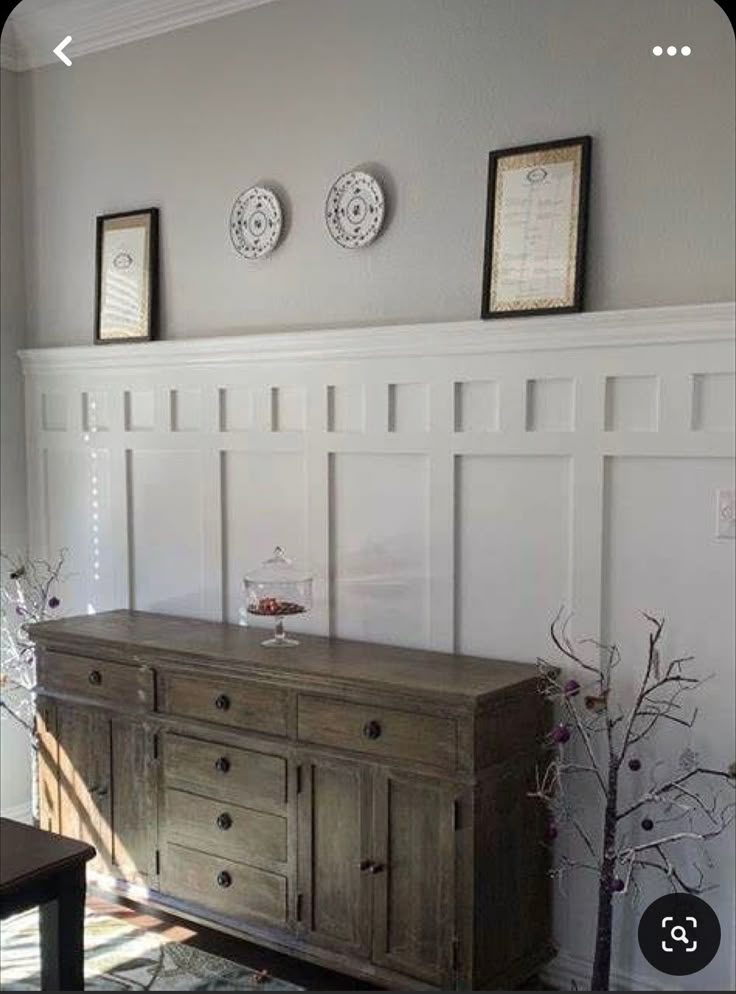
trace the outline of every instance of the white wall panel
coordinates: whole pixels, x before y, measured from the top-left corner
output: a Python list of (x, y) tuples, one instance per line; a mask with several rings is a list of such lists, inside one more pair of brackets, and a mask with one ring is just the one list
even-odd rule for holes
[(115, 607), (112, 595), (112, 551), (115, 541), (111, 528), (110, 493), (110, 459), (108, 450), (98, 448), (73, 450), (49, 449), (43, 454), (44, 476), (44, 510), (45, 556), (54, 561), (59, 551), (65, 549), (67, 557), (63, 573), (65, 578), (61, 594), (65, 613), (86, 613)]
[(171, 451), (146, 449), (129, 453), (131, 603), (138, 610), (149, 610), (182, 615), (191, 614), (202, 615), (204, 593), (203, 548), (202, 460), (199, 451)]
[[(314, 570), (316, 599), (312, 612), (293, 623), (295, 629), (532, 661), (550, 652), (548, 626), (561, 605), (573, 613), (572, 635), (615, 638), (626, 652), (620, 680), (630, 690), (643, 657), (642, 609), (668, 615), (668, 650), (696, 653), (698, 665), (715, 676), (703, 691), (696, 743), (704, 758), (722, 763), (733, 758), (733, 540), (715, 539), (715, 489), (733, 486), (734, 412), (733, 305), (383, 328), (251, 335), (194, 341), (34, 351), (24, 355), (28, 398), (29, 529), (34, 552), (68, 546), (73, 570), (64, 604), (71, 611), (127, 606), (238, 621), (242, 572), (269, 555), (277, 543)], [(589, 880), (579, 880), (572, 900), (556, 904), (556, 938), (563, 951), (556, 986), (585, 982), (588, 966), (575, 951), (589, 947), (595, 896)], [(630, 990), (662, 986), (637, 957), (634, 932), (622, 929), (617, 950), (616, 973)], [(707, 972), (713, 989), (733, 989), (733, 972), (721, 956)], [(734, 901), (733, 863), (724, 858), (718, 908)]]
[[(716, 769), (726, 769), (736, 753), (734, 645), (734, 542), (715, 537), (715, 489), (734, 486), (733, 462), (728, 459), (677, 459), (615, 458), (607, 460), (605, 498), (606, 546), (604, 585), (604, 639), (619, 644), (623, 657), (620, 683), (632, 693), (646, 655), (649, 627), (641, 614), (642, 610), (666, 619), (663, 658), (693, 654), (690, 672), (707, 679), (692, 699), (685, 695), (680, 718), (689, 719), (697, 705), (700, 715), (691, 732), (676, 725), (664, 727), (655, 743), (642, 743), (639, 754), (647, 771), (656, 760), (670, 763), (677, 771), (680, 753), (687, 747), (697, 752)], [(705, 896), (719, 916), (723, 933), (720, 950), (713, 962), (684, 985), (693, 990), (717, 989), (730, 968), (734, 942), (733, 896), (730, 887), (733, 863), (733, 838), (729, 835), (709, 845), (710, 854), (728, 873), (721, 871), (720, 886)], [(632, 942), (619, 951), (628, 972), (644, 973), (647, 965)], [(642, 899), (642, 907), (661, 893), (661, 881), (656, 877)], [(701, 859), (698, 849), (683, 847), (680, 855), (687, 861)], [(631, 792), (635, 786), (623, 779), (622, 790)]]
[(331, 498), (334, 634), (344, 637), (414, 646), (427, 646), (429, 633), (428, 598), (428, 481), (426, 457), (419, 455), (359, 453), (333, 456)]
[(457, 506), (456, 639), (460, 652), (533, 661), (545, 650), (550, 619), (569, 601), (570, 461), (564, 457), (462, 456), (457, 467)]
[[(280, 453), (251, 451), (230, 451), (223, 454), (223, 536), (225, 613), (227, 620), (238, 624), (241, 620), (243, 574), (270, 557), (277, 545), (281, 545), (289, 557), (304, 563), (307, 552), (305, 503), (306, 495), (304, 459), (301, 453), (287, 452)], [(290, 623), (291, 627), (299, 628), (299, 620)]]

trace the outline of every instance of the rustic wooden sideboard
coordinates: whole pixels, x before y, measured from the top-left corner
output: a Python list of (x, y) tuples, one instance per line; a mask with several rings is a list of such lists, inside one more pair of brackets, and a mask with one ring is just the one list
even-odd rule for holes
[(546, 714), (531, 666), (310, 636), (295, 648), (263, 648), (261, 630), (148, 613), (118, 611), (39, 624), (31, 628), (38, 647), (41, 826), (92, 843), (99, 853), (91, 868), (108, 884), (171, 912), (392, 989), (495, 990), (521, 983), (549, 957), (549, 891), (540, 811), (527, 796), (546, 729)]

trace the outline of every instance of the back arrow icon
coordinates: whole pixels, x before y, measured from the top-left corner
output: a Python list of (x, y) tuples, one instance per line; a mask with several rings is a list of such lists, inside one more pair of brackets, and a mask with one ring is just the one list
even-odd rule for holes
[(65, 65), (70, 66), (72, 65), (72, 61), (68, 57), (62, 50), (72, 41), (72, 36), (67, 36), (61, 41), (53, 51), (53, 52)]

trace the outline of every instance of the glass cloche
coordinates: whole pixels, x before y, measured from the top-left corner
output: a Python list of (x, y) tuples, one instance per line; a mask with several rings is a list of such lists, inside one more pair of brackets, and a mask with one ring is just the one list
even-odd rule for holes
[(284, 620), (286, 616), (302, 614), (310, 609), (312, 601), (312, 576), (296, 566), (286, 555), (281, 547), (277, 545), (272, 556), (256, 568), (246, 573), (243, 581), (247, 613), (254, 616), (275, 618), (274, 636), (262, 642), (263, 646), (293, 646), (299, 644), (298, 640), (287, 636), (284, 629)]

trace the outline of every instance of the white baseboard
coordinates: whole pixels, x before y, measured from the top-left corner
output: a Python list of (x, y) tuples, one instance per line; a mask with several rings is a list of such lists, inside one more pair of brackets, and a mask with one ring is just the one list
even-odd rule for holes
[[(558, 990), (589, 990), (592, 967), (592, 961), (584, 957), (561, 951), (557, 956), (541, 973), (541, 980)], [(610, 980), (610, 990), (619, 991), (675, 991), (670, 981), (663, 977), (663, 983), (657, 984), (639, 975), (628, 974), (612, 969)]]
[(32, 815), (30, 801), (19, 805), (9, 806), (2, 809), (2, 817), (8, 818), (12, 820), (28, 824), (32, 824)]

